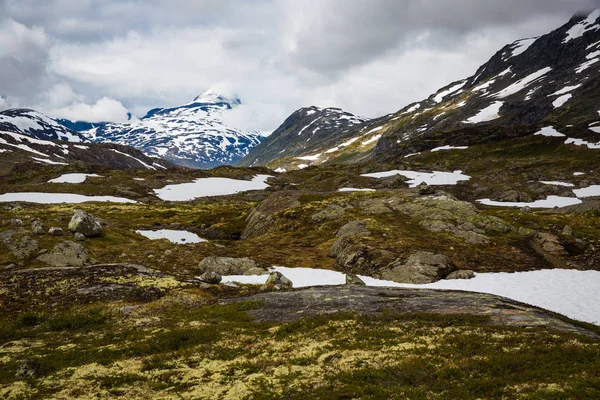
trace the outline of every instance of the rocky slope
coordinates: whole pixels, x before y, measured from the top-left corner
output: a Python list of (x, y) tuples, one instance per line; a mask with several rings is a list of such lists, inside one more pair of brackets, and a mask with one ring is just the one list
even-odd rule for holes
[[(312, 156), (310, 164), (358, 162), (368, 159), (379, 162), (398, 160), (406, 156), (444, 146), (465, 146), (502, 139), (531, 135), (545, 128), (553, 127), (565, 136), (567, 142), (594, 148), (600, 147), (600, 68), (600, 8), (588, 14), (574, 16), (567, 24), (544, 36), (519, 40), (502, 48), (472, 76), (445, 86), (424, 100), (407, 106), (395, 113), (357, 125), (342, 134), (338, 128), (329, 133), (331, 139), (321, 145), (308, 145), (305, 151), (283, 151), (277, 156), (278, 160), (260, 158), (260, 153), (251, 152), (245, 160), (254, 160), (272, 167), (283, 165), (293, 166), (284, 157)], [(289, 132), (284, 125), (268, 139), (275, 144), (284, 132), (292, 137), (295, 132)]]
[[(9, 172), (16, 167), (21, 170), (29, 168), (33, 165), (51, 165), (55, 166), (78, 165), (96, 166), (114, 169), (139, 169), (162, 170), (175, 166), (167, 161), (149, 157), (138, 150), (131, 147), (117, 144), (96, 144), (87, 142), (83, 143), (67, 141), (44, 140), (18, 133), (0, 130), (0, 174)], [(38, 129), (34, 135), (43, 136)], [(52, 135), (57, 134), (57, 130), (51, 129)], [(71, 139), (80, 137), (65, 136)]]
[(29, 109), (11, 109), (0, 112), (0, 131), (11, 132), (32, 137), (32, 138), (44, 140), (60, 140), (70, 142), (89, 142), (84, 136), (77, 132), (66, 127), (55, 120), (39, 112)]
[[(313, 106), (298, 110), (285, 120), (283, 124), (269, 136), (238, 164), (242, 166), (266, 165), (273, 160), (287, 157), (285, 164), (290, 164), (300, 169), (304, 165), (309, 165), (315, 160), (328, 155), (337, 142), (353, 135), (355, 128), (367, 120), (337, 108), (327, 108), (323, 109)], [(344, 147), (344, 142), (339, 146)], [(315, 153), (321, 150), (321, 154)], [(330, 149), (324, 151), (319, 149)]]
[[(257, 132), (244, 132), (227, 126), (223, 120), (224, 115), (240, 103), (239, 99), (230, 100), (211, 91), (207, 91), (189, 103), (178, 107), (168, 108), (159, 108), (151, 110), (141, 119), (123, 124), (104, 123), (80, 133), (93, 142), (108, 142), (132, 146), (143, 151), (146, 155), (165, 159), (177, 164), (195, 168), (210, 168), (225, 164), (234, 164), (247, 154), (250, 150), (261, 142), (262, 136)], [(86, 127), (85, 123), (73, 126)]]

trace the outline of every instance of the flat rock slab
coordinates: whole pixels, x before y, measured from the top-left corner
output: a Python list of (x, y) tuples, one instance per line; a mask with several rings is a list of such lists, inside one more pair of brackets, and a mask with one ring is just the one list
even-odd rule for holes
[(247, 297), (223, 300), (223, 303), (247, 301), (260, 301), (259, 306), (247, 312), (258, 321), (281, 322), (289, 322), (316, 315), (349, 312), (364, 314), (377, 314), (382, 312), (403, 313), (466, 314), (490, 316), (490, 323), (527, 328), (541, 327), (582, 334), (591, 337), (600, 338), (600, 336), (582, 327), (563, 321), (554, 313), (498, 296), (471, 292), (419, 289), (369, 287), (359, 286), (322, 286), (288, 291), (263, 293)]

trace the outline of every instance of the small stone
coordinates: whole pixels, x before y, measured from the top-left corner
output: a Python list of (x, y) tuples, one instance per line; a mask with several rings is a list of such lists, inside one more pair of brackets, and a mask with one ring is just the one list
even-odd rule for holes
[(365, 286), (366, 284), (362, 279), (355, 275), (348, 273), (350, 274), (346, 274), (346, 280), (345, 280), (347, 285), (356, 285)]
[(569, 225), (565, 225), (565, 227), (563, 229), (562, 234), (566, 236), (572, 236), (573, 234), (573, 230)]
[(46, 374), (46, 368), (40, 360), (32, 359), (26, 359), (19, 361), (18, 367), (15, 376), (18, 378), (40, 378)]
[(23, 224), (22, 220), (14, 218), (12, 219), (11, 220), (11, 225), (14, 226), (20, 227), (24, 225)]
[(266, 284), (269, 285), (274, 285), (274, 287), (280, 286), (283, 288), (289, 288), (293, 287), (293, 283), (281, 273), (277, 271), (270, 273), (268, 278), (267, 279)]
[(48, 235), (49, 234), (53, 236), (63, 236), (64, 234), (64, 232), (62, 228), (55, 227), (51, 227), (48, 231)]
[(168, 249), (169, 250), (165, 250), (164, 255), (167, 256), (171, 256), (173, 252), (172, 250)]
[(427, 183), (423, 182), (416, 187), (417, 191), (420, 195), (430, 195), (435, 193), (435, 188), (428, 185)]
[(84, 234), (77, 232), (76, 232), (74, 236), (75, 238), (75, 240), (80, 241), (85, 241), (86, 238)]
[(521, 212), (525, 213), (529, 213), (531, 212), (531, 208), (529, 206), (525, 206), (520, 209)]
[(458, 271), (454, 271), (447, 275), (445, 279), (449, 280), (460, 279), (471, 279), (475, 277), (475, 275), (474, 271), (470, 270), (456, 270)]
[(42, 222), (38, 220), (36, 220), (32, 222), (32, 226), (31, 230), (33, 234), (43, 235), (45, 232)]
[(208, 271), (206, 272), (200, 276), (200, 280), (203, 282), (211, 284), (218, 284), (222, 281), (222, 276), (219, 274), (213, 271)]
[(17, 265), (13, 263), (0, 267), (0, 270), (11, 270), (17, 268)]

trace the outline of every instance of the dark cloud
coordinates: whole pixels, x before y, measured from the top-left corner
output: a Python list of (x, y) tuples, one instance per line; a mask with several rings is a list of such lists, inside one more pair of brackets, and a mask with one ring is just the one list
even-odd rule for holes
[(600, 7), (599, 0), (282, 0), (0, 0), (0, 95), (14, 105), (44, 108), (52, 113), (72, 116), (79, 112), (89, 115), (122, 115), (125, 105), (140, 115), (149, 107), (181, 104), (209, 87), (240, 96), (246, 105), (237, 123), (255, 129), (273, 129), (296, 108), (307, 105), (338, 106), (365, 116), (376, 116), (397, 110), (412, 101), (419, 100), (449, 82), (471, 74), (499, 48), (517, 39), (546, 33), (565, 23), (576, 11)]

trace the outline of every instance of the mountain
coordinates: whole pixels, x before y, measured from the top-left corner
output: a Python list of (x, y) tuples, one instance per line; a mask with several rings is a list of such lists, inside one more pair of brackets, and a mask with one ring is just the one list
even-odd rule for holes
[(174, 167), (174, 165), (164, 160), (148, 157), (140, 151), (131, 147), (117, 144), (101, 144), (46, 140), (36, 138), (29, 135), (8, 131), (0, 130), (0, 172), (9, 171), (19, 165), (39, 164), (44, 165), (67, 165), (71, 164), (92, 165), (114, 169), (139, 169), (162, 170)]
[(64, 126), (55, 120), (39, 112), (29, 109), (11, 109), (0, 112), (0, 131), (12, 132), (43, 140), (61, 140), (71, 142), (86, 142), (88, 141), (84, 136), (77, 132)]
[(120, 124), (110, 123), (100, 123), (93, 127), (80, 123), (71, 126), (76, 127), (81, 126), (89, 128), (80, 133), (93, 142), (107, 142), (133, 146), (143, 151), (146, 155), (159, 157), (181, 165), (196, 168), (210, 168), (225, 164), (233, 164), (243, 158), (250, 150), (261, 142), (262, 136), (257, 132), (244, 132), (227, 126), (223, 119), (230, 110), (241, 104), (239, 99), (229, 99), (208, 90), (189, 103), (178, 107), (151, 109), (145, 116), (138, 120)]
[(306, 155), (312, 153), (320, 152), (325, 155), (332, 151), (324, 150), (333, 148), (338, 141), (342, 141), (346, 138), (352, 136), (357, 126), (361, 126), (367, 120), (337, 108), (322, 108), (313, 107), (302, 108), (296, 111), (276, 130), (259, 145), (252, 150), (239, 164), (243, 166), (265, 165), (276, 159), (280, 159), (284, 153), (289, 159), (280, 164), (288, 168), (292, 166), (301, 167), (318, 158), (316, 154)]
[[(391, 161), (413, 154), (443, 146), (466, 146), (510, 137), (531, 135), (543, 128), (554, 127), (571, 140), (598, 147), (600, 127), (600, 8), (590, 13), (576, 15), (567, 24), (544, 36), (519, 40), (502, 48), (470, 77), (449, 84), (422, 101), (408, 105), (397, 112), (355, 126), (346, 132), (336, 129), (330, 133), (331, 137), (323, 146), (308, 145), (305, 152), (283, 150), (276, 160), (258, 158), (260, 147), (249, 154), (245, 160), (259, 159), (257, 164), (266, 164), (271, 167), (290, 164), (287, 157), (312, 157), (311, 164), (345, 163), (370, 160)], [(268, 139), (275, 144), (281, 135), (293, 136), (295, 132), (285, 129), (286, 122)]]

